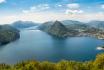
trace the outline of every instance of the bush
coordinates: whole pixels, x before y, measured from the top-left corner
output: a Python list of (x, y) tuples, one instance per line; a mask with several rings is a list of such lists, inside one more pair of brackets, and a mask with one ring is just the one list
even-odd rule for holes
[(32, 61), (27, 61), (19, 63), (16, 64), (12, 66), (4, 64), (0, 64), (0, 70), (104, 70), (104, 54), (99, 54), (95, 57), (97, 58), (93, 61), (84, 62), (70, 61), (63, 60), (57, 63), (54, 63), (46, 61), (42, 62)]

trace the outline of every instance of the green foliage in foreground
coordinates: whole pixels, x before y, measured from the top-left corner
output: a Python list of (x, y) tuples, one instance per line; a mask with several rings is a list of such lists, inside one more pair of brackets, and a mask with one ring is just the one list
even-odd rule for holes
[(29, 61), (18, 63), (14, 65), (12, 65), (0, 64), (0, 70), (104, 70), (104, 54), (98, 54), (95, 60), (94, 61), (82, 62), (70, 61), (66, 61), (64, 60), (57, 63), (54, 63), (46, 61), (42, 62), (34, 61)]

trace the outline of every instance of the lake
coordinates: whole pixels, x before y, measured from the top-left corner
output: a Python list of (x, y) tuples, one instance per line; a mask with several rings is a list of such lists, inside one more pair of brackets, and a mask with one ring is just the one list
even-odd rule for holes
[(15, 63), (25, 60), (33, 60), (33, 59), (41, 61), (48, 60), (48, 61), (52, 61), (56, 62), (62, 60), (71, 60), (82, 61), (86, 61), (95, 59), (96, 54), (104, 52), (104, 51), (99, 50), (95, 49), (99, 46), (104, 45), (104, 40), (99, 40), (94, 38), (86, 37), (70, 37), (65, 39), (61, 39), (53, 37), (52, 36), (47, 34), (47, 33), (37, 30), (23, 30), (19, 33), (21, 34), (21, 38), (20, 39), (16, 41), (0, 47), (0, 63), (14, 64)]

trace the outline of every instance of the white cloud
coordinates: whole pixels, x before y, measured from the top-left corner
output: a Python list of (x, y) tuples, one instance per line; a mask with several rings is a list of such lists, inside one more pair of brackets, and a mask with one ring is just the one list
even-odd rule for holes
[(29, 11), (27, 10), (22, 10), (23, 13), (29, 13)]
[(9, 24), (15, 21), (17, 21), (17, 17), (13, 15), (7, 15), (9, 16), (4, 16), (0, 17), (0, 24)]
[(64, 5), (62, 4), (55, 4), (53, 7), (57, 9), (60, 8), (64, 7)]
[(81, 14), (85, 12), (82, 10), (73, 10), (67, 9), (65, 13), (68, 14)]
[(77, 3), (70, 3), (72, 4), (67, 4), (67, 7), (70, 9), (76, 9), (80, 8), (80, 5)]
[(41, 4), (37, 6), (38, 9), (45, 10), (50, 8), (48, 4)]
[(6, 2), (6, 0), (0, 0), (0, 3), (2, 3)]
[(58, 7), (62, 7), (62, 5), (60, 4), (58, 4)]
[(3, 17), (0, 17), (0, 23), (4, 24), (11, 23), (18, 20), (28, 21), (41, 22), (51, 21), (56, 20), (61, 20), (59, 21), (66, 20), (74, 20), (83, 21), (98, 20), (104, 20), (104, 14), (102, 13), (94, 13), (84, 14), (86, 13), (82, 14), (71, 14), (57, 13), (42, 12), (41, 13), (39, 12), (35, 13), (29, 13), (14, 15), (8, 15), (7, 17), (7, 15)]
[(77, 3), (70, 3), (72, 4), (67, 4), (67, 8), (65, 12), (67, 14), (80, 14), (84, 13), (84, 11), (80, 9), (80, 5)]
[(101, 10), (100, 12), (97, 13), (99, 14), (104, 14), (103, 10), (102, 12)]
[(101, 8), (104, 9), (104, 5), (101, 5)]
[(34, 10), (38, 9), (34, 6), (30, 7), (30, 10)]
[(34, 6), (31, 7), (27, 10), (22, 10), (23, 13), (27, 13), (38, 12), (46, 10), (50, 8), (51, 7), (47, 4), (42, 4)]

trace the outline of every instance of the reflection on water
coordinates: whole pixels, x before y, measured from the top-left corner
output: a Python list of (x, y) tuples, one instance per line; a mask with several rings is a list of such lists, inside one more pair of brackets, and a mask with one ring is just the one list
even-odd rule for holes
[(23, 60), (27, 60), (34, 59), (42, 61), (44, 60), (55, 61), (59, 61), (63, 59), (70, 60), (76, 60), (83, 61), (87, 60), (94, 59), (97, 53), (104, 52), (100, 50), (96, 50), (96, 47), (100, 45), (103, 45), (104, 43), (104, 41), (102, 40), (98, 40), (93, 38), (83, 37), (73, 37), (65, 39), (61, 39), (54, 37), (51, 36), (44, 32), (37, 30), (33, 31), (35, 30), (24, 30), (20, 32), (21, 36), (21, 38), (20, 39), (16, 41), (11, 43), (4, 46), (1, 46), (0, 51), (0, 63), (14, 63), (19, 62)]

